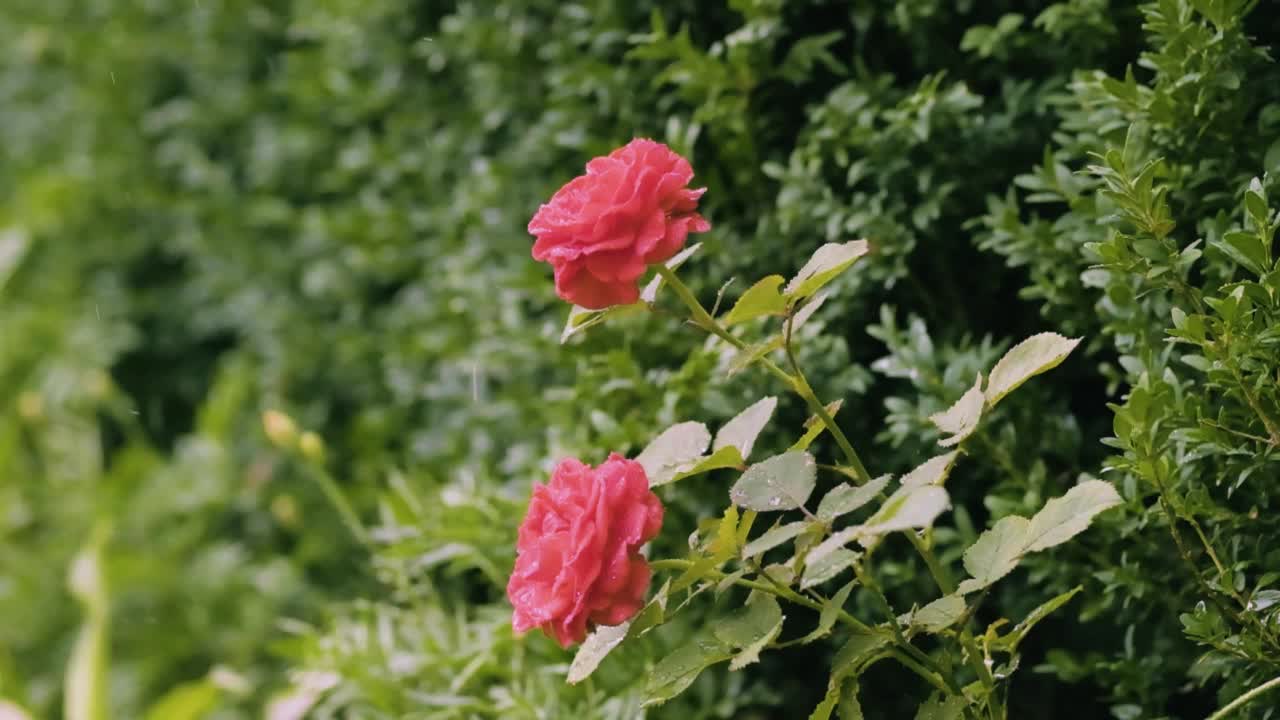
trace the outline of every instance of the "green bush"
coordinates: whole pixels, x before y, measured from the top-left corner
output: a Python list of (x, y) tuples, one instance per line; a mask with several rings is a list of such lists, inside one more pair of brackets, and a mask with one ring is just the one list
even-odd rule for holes
[[(948, 483), (954, 515), (934, 535), (942, 562), (960, 567), (960, 551), (1003, 516), (1032, 514), (1086, 476), (1112, 481), (1126, 502), (1068, 545), (1029, 557), (981, 602), (975, 622), (1017, 621), (1050, 597), (1084, 588), (1027, 637), (1008, 699), (1010, 717), (1200, 718), (1277, 674), (1278, 546), (1272, 499), (1280, 445), (1280, 281), (1274, 245), (1280, 156), (1280, 12), (1258, 0), (997, 2), (898, 0), (360, 2), (9, 0), (0, 14), (0, 419), (0, 696), (39, 717), (87, 718), (74, 696), (102, 691), (110, 717), (254, 717), (286, 695), (318, 717), (637, 717), (654, 664), (728, 606), (700, 598), (672, 622), (613, 653), (586, 683), (563, 682), (570, 655), (540, 636), (513, 638), (504, 588), (528, 491), (563, 454), (598, 463), (611, 449), (634, 455), (665, 427), (692, 418), (716, 426), (768, 393), (783, 397), (756, 457), (786, 450), (810, 411), (763, 372), (728, 373), (716, 347), (660, 316), (614, 318), (559, 343), (567, 310), (529, 253), (528, 217), (588, 160), (640, 135), (659, 138), (692, 160), (714, 230), (682, 274), (700, 297), (734, 299), (761, 275), (795, 272), (820, 244), (867, 237), (873, 252), (832, 284), (830, 299), (800, 334), (800, 358), (820, 398), (844, 400), (838, 422), (880, 472), (903, 473), (934, 453), (940, 434), (928, 418), (950, 406), (1019, 339), (1047, 330), (1085, 339), (1067, 362), (992, 409)], [(651, 717), (804, 717), (824, 698), (827, 668), (840, 645), (834, 640), (769, 652), (740, 672), (714, 667)], [(669, 514), (653, 556), (678, 557), (701, 519), (720, 517), (734, 473), (721, 471), (661, 489)], [(910, 717), (928, 689), (901, 667), (881, 663), (861, 683), (866, 718)], [(909, 546), (893, 541), (880, 552), (877, 577), (896, 608), (933, 600), (928, 573)], [(262, 412), (276, 408), (322, 440), (323, 456), (273, 444), (262, 431)], [(73, 593), (67, 578), (75, 557), (102, 562), (101, 595)], [(1252, 703), (1235, 717), (1274, 717), (1275, 694)], [(875, 598), (857, 589), (848, 608), (876, 618)], [(788, 628), (813, 625), (818, 613), (788, 608)], [(826, 436), (812, 446), (823, 462), (838, 455)], [(87, 652), (78, 637), (105, 637), (105, 653)]]

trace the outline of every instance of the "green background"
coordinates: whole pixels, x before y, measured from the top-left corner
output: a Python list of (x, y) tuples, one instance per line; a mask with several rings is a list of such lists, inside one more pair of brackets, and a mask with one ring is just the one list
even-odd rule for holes
[[(637, 718), (645, 671), (714, 607), (700, 608), (609, 659), (589, 684), (565, 686), (567, 655), (541, 636), (513, 639), (503, 591), (528, 490), (565, 453), (598, 463), (612, 450), (633, 454), (664, 427), (689, 418), (718, 424), (776, 387), (760, 372), (727, 377), (695, 334), (661, 318), (626, 318), (559, 345), (567, 307), (553, 295), (549, 269), (529, 258), (528, 217), (588, 160), (640, 135), (660, 139), (691, 159), (713, 229), (682, 275), (706, 298), (732, 277), (731, 295), (767, 273), (791, 274), (820, 243), (868, 237), (876, 252), (840, 280), (801, 353), (821, 397), (846, 400), (840, 419), (876, 473), (904, 471), (929, 455), (938, 437), (927, 416), (950, 405), (1013, 342), (1046, 329), (1086, 338), (1076, 356), (1005, 403), (952, 483), (957, 543), (1008, 512), (1031, 513), (1087, 473), (1114, 480), (1131, 503), (1072, 544), (1029, 562), (988, 599), (980, 619), (1015, 618), (1076, 583), (1086, 591), (1031, 636), (1012, 689), (1012, 718), (1199, 718), (1267, 675), (1268, 667), (1202, 654), (1193, 616), (1198, 597), (1143, 486), (1125, 469), (1105, 474), (1115, 401), (1175, 361), (1166, 349), (1170, 302), (1092, 269), (1117, 213), (1084, 167), (1137, 126), (1147, 156), (1162, 156), (1179, 249), (1209, 239), (1191, 282), (1211, 293), (1239, 271), (1211, 242), (1239, 223), (1249, 178), (1280, 174), (1280, 73), (1266, 49), (1280, 40), (1277, 6), (1239, 1), (713, 0), (704, 1), (418, 0), (6, 0), (0, 10), (0, 697), (42, 718), (61, 718), (67, 674), (103, 672), (109, 718), (261, 717), (267, 701), (319, 682), (316, 718)], [(1193, 455), (1167, 444), (1158, 451), (1197, 470), (1180, 481), (1203, 510), (1253, 585), (1280, 557), (1270, 508), (1279, 471), (1272, 455), (1237, 438)], [(821, 698), (833, 645), (774, 652), (741, 673), (718, 667), (650, 717), (804, 717)], [(110, 654), (88, 671), (70, 662), (75, 635), (92, 618), (67, 588), (68, 568), (100, 527)], [(675, 555), (697, 522), (722, 508), (731, 478), (714, 475), (664, 491), (669, 520), (654, 552)], [(902, 671), (879, 666), (862, 683), (867, 718), (909, 717), (926, 691)], [(271, 446), (259, 416), (277, 407), (324, 440), (324, 469)], [(928, 594), (923, 572), (901, 551), (884, 570), (889, 591), (906, 606)], [(1162, 428), (1236, 412), (1227, 391), (1204, 395), (1205, 407), (1169, 406)], [(760, 448), (784, 449), (808, 413), (786, 398)], [(1259, 315), (1259, 393), (1274, 404), (1277, 348)], [(371, 544), (358, 543), (322, 491), (331, 479), (371, 530)]]

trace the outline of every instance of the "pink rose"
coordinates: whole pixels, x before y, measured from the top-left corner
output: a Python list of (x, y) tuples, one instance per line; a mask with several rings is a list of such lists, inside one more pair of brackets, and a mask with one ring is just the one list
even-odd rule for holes
[(684, 246), (688, 233), (709, 231), (710, 225), (697, 211), (697, 200), (706, 190), (687, 188), (694, 174), (688, 161), (663, 144), (647, 139), (636, 139), (606, 156), (589, 161), (585, 174), (573, 179), (541, 206), (528, 225), (528, 231), (537, 238), (532, 251), (534, 259), (552, 264), (558, 296), (590, 310), (637, 302), (639, 298), (638, 282), (648, 266), (668, 260)]
[(643, 466), (614, 453), (597, 469), (573, 459), (563, 459), (555, 469), (548, 485), (536, 484), (525, 519), (519, 529), (516, 564), (506, 591), (514, 607), (513, 628), (521, 634), (537, 626), (565, 647), (584, 640), (590, 625), (617, 625), (635, 615), (643, 605), (651, 574), (647, 561), (639, 553), (639, 547), (659, 533), (664, 511), (659, 498), (651, 492)]

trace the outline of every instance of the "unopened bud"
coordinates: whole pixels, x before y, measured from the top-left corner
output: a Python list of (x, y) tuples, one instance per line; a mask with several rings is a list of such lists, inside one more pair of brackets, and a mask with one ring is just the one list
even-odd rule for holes
[(325, 452), (325, 448), (322, 440), (315, 432), (309, 431), (305, 431), (300, 436), (298, 442), (298, 447), (304, 458), (315, 463), (319, 463), (323, 461)]
[(269, 440), (277, 447), (283, 449), (292, 449), (297, 441), (298, 437), (296, 425), (291, 417), (277, 410), (268, 410), (262, 413), (262, 420), (264, 431)]

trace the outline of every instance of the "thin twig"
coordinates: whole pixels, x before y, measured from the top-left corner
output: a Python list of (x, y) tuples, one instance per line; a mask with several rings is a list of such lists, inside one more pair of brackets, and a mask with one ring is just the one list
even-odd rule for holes
[(1263, 694), (1280, 686), (1280, 677), (1277, 677), (1241, 695), (1230, 703), (1208, 717), (1207, 720), (1221, 720)]

